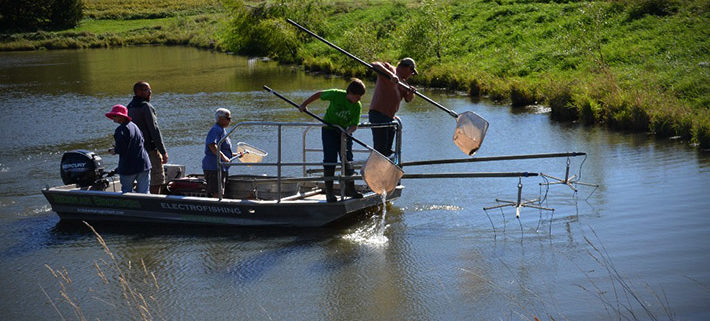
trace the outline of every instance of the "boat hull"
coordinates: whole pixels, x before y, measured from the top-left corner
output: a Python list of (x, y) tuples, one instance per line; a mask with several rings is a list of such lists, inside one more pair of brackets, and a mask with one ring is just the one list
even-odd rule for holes
[[(330, 204), (318, 198), (309, 198), (285, 201), (241, 200), (169, 195), (160, 195), (98, 191), (87, 190), (63, 186), (41, 190), (49, 203), (62, 220), (109, 221), (194, 224), (255, 227), (259, 226), (306, 227), (321, 227), (383, 204), (381, 196), (370, 192), (360, 199), (348, 199)], [(390, 201), (400, 197), (403, 187), (399, 186), (386, 199)]]

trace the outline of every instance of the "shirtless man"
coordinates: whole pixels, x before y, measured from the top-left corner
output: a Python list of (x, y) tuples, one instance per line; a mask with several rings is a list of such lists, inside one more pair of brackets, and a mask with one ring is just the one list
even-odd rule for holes
[[(372, 65), (375, 69), (385, 72), (386, 76), (378, 72), (374, 93), (369, 108), (369, 122), (374, 124), (379, 123), (388, 123), (394, 120), (395, 115), (399, 108), (402, 98), (407, 102), (413, 101), (415, 88), (410, 86), (413, 90), (408, 90), (403, 87), (398, 85), (399, 81), (406, 84), (408, 79), (412, 76), (418, 74), (414, 60), (411, 58), (405, 58), (400, 60), (396, 68), (387, 62), (373, 62)], [(374, 149), (387, 157), (393, 154), (392, 146), (395, 134), (395, 128), (372, 128)]]

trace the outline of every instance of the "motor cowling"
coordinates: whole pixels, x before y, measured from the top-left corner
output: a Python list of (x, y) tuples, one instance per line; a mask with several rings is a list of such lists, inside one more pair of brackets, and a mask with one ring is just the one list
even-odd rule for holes
[(60, 172), (64, 184), (76, 184), (81, 187), (85, 187), (94, 185), (99, 180), (103, 177), (104, 171), (103, 159), (97, 154), (91, 151), (81, 150), (74, 150), (63, 154), (61, 164)]

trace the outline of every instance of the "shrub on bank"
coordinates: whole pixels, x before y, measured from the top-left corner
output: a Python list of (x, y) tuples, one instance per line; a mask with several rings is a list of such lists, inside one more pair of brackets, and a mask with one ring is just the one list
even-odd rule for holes
[(692, 138), (693, 142), (697, 143), (702, 147), (706, 148), (710, 147), (710, 117), (706, 115), (703, 115), (697, 118), (693, 124), (692, 133)]
[(511, 103), (512, 107), (521, 107), (535, 104), (537, 101), (537, 96), (534, 88), (530, 85), (520, 80), (511, 81), (510, 88), (510, 95)]
[(29, 1), (0, 1), (0, 30), (7, 31), (33, 31), (39, 29), (64, 29), (76, 26), (83, 16), (83, 2), (80, 0), (33, 0)]

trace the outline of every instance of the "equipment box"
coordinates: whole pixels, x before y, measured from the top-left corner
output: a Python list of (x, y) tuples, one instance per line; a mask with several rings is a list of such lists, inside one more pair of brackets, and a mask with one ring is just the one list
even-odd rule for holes
[(166, 178), (166, 182), (174, 179), (181, 178), (185, 177), (185, 165), (171, 164), (166, 164), (165, 163), (164, 168)]

